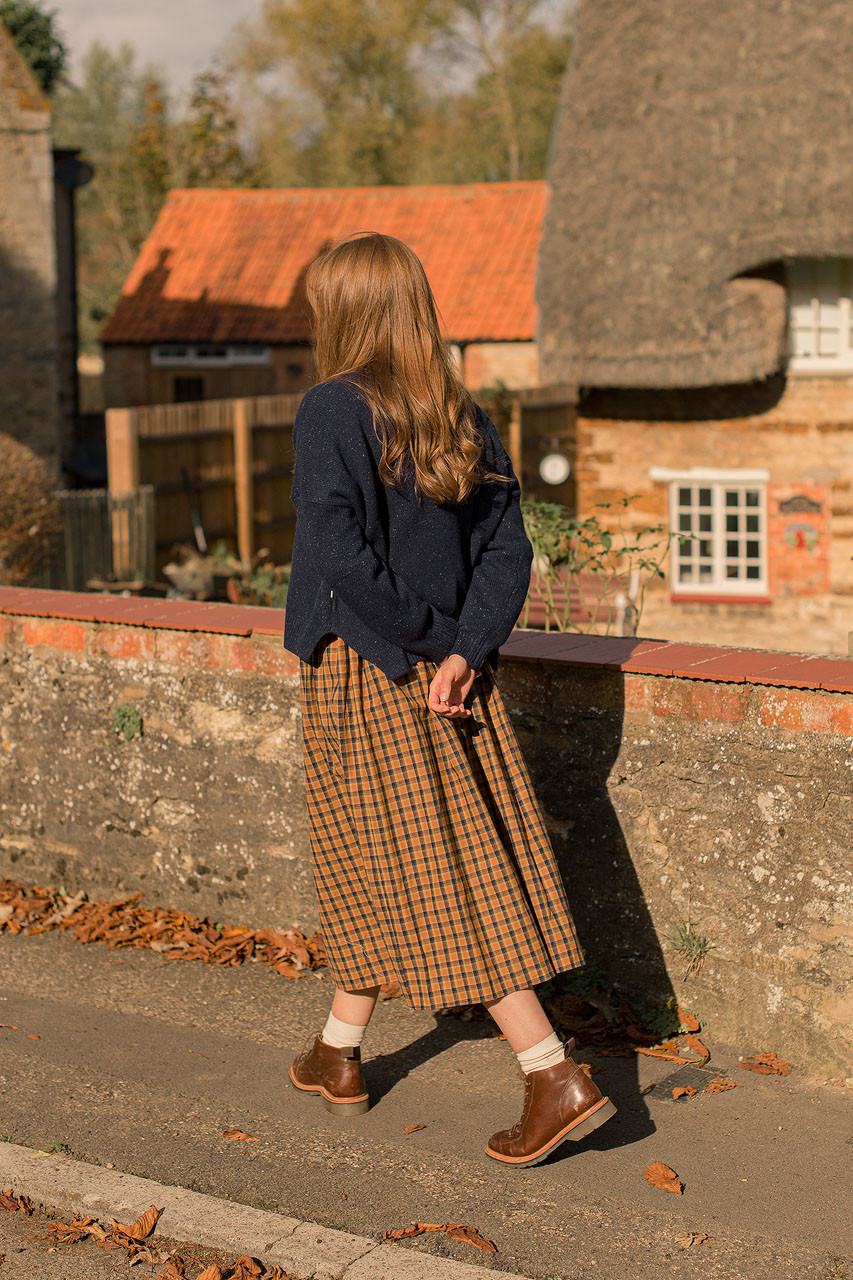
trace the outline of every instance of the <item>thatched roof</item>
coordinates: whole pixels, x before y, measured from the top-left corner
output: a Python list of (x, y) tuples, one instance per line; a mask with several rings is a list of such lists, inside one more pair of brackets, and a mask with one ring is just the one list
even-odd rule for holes
[(750, 279), (756, 268), (795, 256), (853, 255), (853, 3), (842, 0), (581, 0), (572, 59), (565, 76), (551, 146), (549, 175), (552, 187), (537, 269), (541, 381), (585, 386), (686, 387), (764, 379), (784, 362), (787, 306), (781, 267)]

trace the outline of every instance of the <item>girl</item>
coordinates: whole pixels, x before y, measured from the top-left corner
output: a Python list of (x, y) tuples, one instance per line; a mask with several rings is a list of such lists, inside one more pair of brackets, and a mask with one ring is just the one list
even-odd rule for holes
[(559, 1040), (532, 987), (584, 961), (545, 824), (495, 678), (499, 649), (511, 633), (528, 591), (533, 552), (520, 515), (520, 486), (494, 424), (465, 389), (439, 329), (433, 295), (419, 259), (404, 243), (386, 234), (359, 234), (320, 254), (306, 272), (320, 381), (304, 395), (295, 420), (292, 498), (297, 515), (283, 644), (299, 657), (308, 825), (321, 928), (336, 990), (327, 1023), (289, 1068), (295, 1087), (321, 1095), (329, 1111), (361, 1114), (370, 1107), (359, 1051), (382, 982), (396, 980), (411, 1007), (428, 1009), (483, 1002), (516, 1053), (527, 1084), (522, 1114), (515, 1126), (492, 1135), (484, 1150), (494, 1159), (516, 1166), (535, 1165), (564, 1141), (584, 1137), (616, 1112), (570, 1055), (575, 1043)]

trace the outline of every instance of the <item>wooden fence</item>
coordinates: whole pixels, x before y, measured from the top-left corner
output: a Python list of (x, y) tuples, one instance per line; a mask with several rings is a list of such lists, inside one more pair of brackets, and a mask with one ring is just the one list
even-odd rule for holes
[[(154, 575), (159, 578), (177, 543), (198, 543), (196, 529), (203, 529), (202, 550), (221, 538), (230, 542), (245, 565), (264, 546), (277, 564), (290, 562), (296, 517), (290, 499), (293, 462), (292, 425), (302, 393), (108, 410), (106, 415), (109, 488), (112, 494), (133, 493), (141, 483), (154, 487)], [(507, 393), (498, 413), (485, 391), (472, 393), (492, 412), (526, 494), (574, 508), (576, 454), (574, 408), (563, 393), (548, 396), (546, 388)], [(573, 469), (564, 484), (548, 485), (539, 477), (539, 461), (551, 451), (568, 455)]]
[(138, 591), (154, 580), (154, 489), (149, 483), (128, 492), (114, 493), (104, 489), (62, 490), (58, 491), (64, 531), (62, 575), (64, 588), (72, 591), (125, 588)]
[(287, 563), (291, 556), (295, 516), (289, 497), (293, 463), (292, 427), (300, 395), (274, 396), (107, 410), (106, 418), (109, 491), (130, 493), (141, 484), (153, 485), (155, 508), (154, 532), (155, 571), (158, 576), (176, 544), (196, 541), (195, 528), (201, 527), (208, 549), (219, 538), (233, 542), (242, 561), (248, 564), (256, 550), (266, 546), (276, 563)]

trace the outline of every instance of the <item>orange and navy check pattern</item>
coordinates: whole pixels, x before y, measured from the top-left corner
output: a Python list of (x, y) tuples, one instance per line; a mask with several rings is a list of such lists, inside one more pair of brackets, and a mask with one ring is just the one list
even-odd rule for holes
[(584, 964), (583, 956), (549, 836), (513, 728), (490, 666), (475, 679), (468, 701), (474, 715), (464, 721), (442, 717), (427, 707), (428, 688), (439, 664), (423, 659), (395, 682), (335, 635), (320, 639), (310, 662), (299, 660), (306, 789), (313, 866), (321, 927), (332, 977), (343, 988), (358, 989), (396, 978), (412, 1008), (440, 1008), (497, 998)]

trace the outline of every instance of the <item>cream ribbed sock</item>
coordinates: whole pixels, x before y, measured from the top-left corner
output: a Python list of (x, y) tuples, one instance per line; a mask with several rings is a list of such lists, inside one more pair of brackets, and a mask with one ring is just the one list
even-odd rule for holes
[(557, 1065), (565, 1059), (565, 1046), (556, 1033), (552, 1033), (536, 1044), (516, 1055), (520, 1066), (525, 1073)]
[(321, 1034), (322, 1041), (331, 1046), (340, 1048), (360, 1046), (367, 1026), (346, 1023), (330, 1012)]

